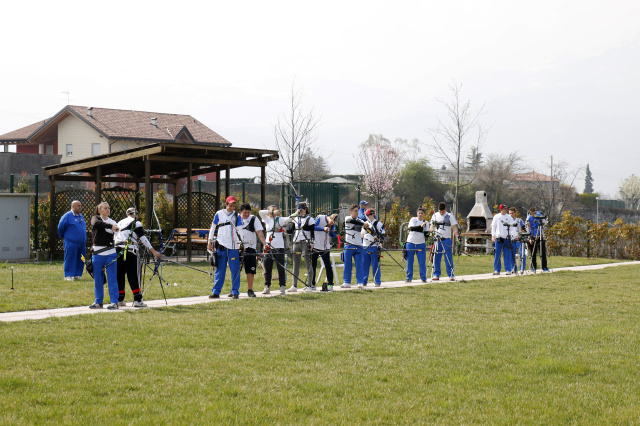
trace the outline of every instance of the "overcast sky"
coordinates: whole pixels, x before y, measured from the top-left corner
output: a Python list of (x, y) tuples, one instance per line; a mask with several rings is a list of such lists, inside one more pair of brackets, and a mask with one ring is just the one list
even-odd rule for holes
[[(67, 104), (67, 91), (72, 105), (190, 114), (238, 146), (274, 148), (273, 127), (279, 114), (285, 112), (293, 81), (304, 90), (303, 105), (321, 117), (318, 137), (334, 173), (349, 172), (357, 146), (371, 134), (430, 142), (429, 130), (445, 113), (437, 98), (448, 99), (448, 87), (453, 79), (463, 85), (462, 97), (476, 107), (486, 106), (482, 121), (492, 126), (482, 152), (486, 154), (516, 151), (526, 157), (530, 168), (545, 173), (550, 155), (582, 169), (589, 162), (596, 191), (614, 196), (622, 179), (639, 173), (640, 85), (640, 2), (634, 1), (386, 1), (152, 1), (25, 1), (4, 3), (0, 31), (0, 135), (53, 115)], [(580, 193), (585, 186), (582, 176), (575, 186)], [(258, 174), (249, 169), (238, 174)]]

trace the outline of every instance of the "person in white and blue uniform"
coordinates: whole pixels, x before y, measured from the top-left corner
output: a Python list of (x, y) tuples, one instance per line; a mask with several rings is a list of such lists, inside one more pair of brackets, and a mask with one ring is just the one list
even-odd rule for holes
[(64, 240), (64, 261), (63, 265), (64, 273), (64, 280), (71, 281), (82, 278), (85, 262), (82, 260), (86, 255), (87, 231), (85, 219), (81, 212), (82, 206), (80, 201), (76, 200), (71, 203), (71, 210), (63, 215), (60, 220), (58, 226), (58, 234), (60, 238)]
[(441, 264), (444, 253), (446, 270), (450, 281), (455, 281), (453, 262), (453, 257), (452, 244), (458, 236), (458, 223), (454, 216), (446, 210), (446, 203), (440, 202), (438, 206), (438, 212), (434, 213), (431, 219), (430, 231), (434, 237), (434, 271), (432, 281), (438, 281), (441, 274)]
[(417, 209), (417, 216), (410, 219), (408, 226), (409, 233), (405, 244), (405, 248), (407, 251), (407, 259), (406, 282), (411, 282), (413, 278), (413, 273), (414, 256), (417, 257), (419, 266), (419, 274), (422, 282), (427, 283), (426, 268), (426, 240), (425, 236), (426, 226), (428, 223), (425, 219), (425, 210), (422, 206)]
[(369, 224), (368, 229), (363, 229), (361, 232), (363, 240), (363, 269), (364, 273), (363, 278), (363, 285), (367, 286), (370, 268), (373, 272), (373, 280), (376, 287), (381, 286), (380, 248), (378, 244), (384, 242), (385, 232), (383, 224), (379, 221), (375, 219), (375, 211), (372, 209), (367, 209), (365, 213)]
[(510, 230), (516, 222), (507, 214), (508, 210), (508, 206), (501, 203), (499, 207), (501, 212), (493, 217), (492, 224), (492, 241), (495, 245), (494, 258), (494, 275), (499, 275), (502, 267), (500, 256), (503, 252), (504, 263), (506, 275), (510, 275), (513, 268), (512, 262), (513, 258), (511, 248), (509, 244), (511, 244), (510, 237)]
[[(510, 231), (512, 242), (513, 262), (512, 260), (513, 268), (513, 272), (518, 273), (516, 262), (516, 256), (519, 255), (523, 262), (526, 262), (526, 258), (525, 254), (524, 247), (520, 240), (520, 234), (525, 226), (524, 222), (519, 218), (517, 216), (517, 209), (514, 207), (509, 207), (509, 214), (514, 221), (518, 225), (515, 227), (510, 227)], [(524, 263), (522, 271), (524, 273)]]
[(238, 234), (238, 227), (242, 226), (242, 219), (235, 210), (237, 201), (236, 197), (228, 196), (225, 202), (226, 208), (219, 211), (215, 214), (209, 234), (208, 247), (210, 251), (216, 249), (212, 255), (217, 256), (217, 266), (215, 272), (214, 286), (211, 294), (208, 298), (219, 298), (225, 281), (227, 265), (228, 264), (231, 275), (232, 287), (231, 293), (233, 298), (238, 299), (240, 286), (240, 256), (239, 252), (240, 244), (240, 240)]
[(547, 222), (546, 218), (542, 215), (540, 211), (537, 211), (535, 207), (531, 207), (526, 220), (526, 225), (529, 230), (531, 237), (529, 245), (531, 255), (532, 267), (532, 272), (536, 272), (537, 266), (537, 254), (540, 253), (542, 270), (544, 272), (550, 272), (547, 265), (546, 244), (542, 231)]
[(293, 248), (292, 252), (293, 266), (293, 279), (292, 286), (287, 290), (290, 292), (297, 292), (297, 285), (299, 281), (301, 283), (305, 281), (299, 275), (302, 258), (303, 256), (307, 270), (307, 280), (303, 291), (315, 291), (315, 284), (313, 281), (313, 273), (311, 273), (311, 253), (315, 228), (315, 222), (309, 214), (309, 208), (306, 203), (301, 203), (296, 214), (291, 216), (295, 229), (293, 240)]
[(355, 269), (356, 281), (359, 288), (364, 288), (364, 270), (362, 262), (363, 254), (362, 238), (361, 233), (363, 227), (368, 228), (369, 224), (363, 221), (358, 218), (358, 205), (354, 204), (349, 208), (349, 214), (345, 218), (345, 245), (343, 253), (344, 260), (343, 281), (342, 288), (350, 288), (351, 286), (353, 264), (355, 263)]
[(333, 269), (330, 258), (331, 238), (336, 238), (335, 229), (335, 220), (338, 214), (327, 215), (321, 214), (316, 217), (315, 222), (314, 242), (311, 257), (311, 264), (313, 276), (312, 282), (315, 282), (317, 278), (317, 264), (319, 256), (322, 260), (326, 273), (327, 282), (323, 283), (321, 291), (328, 292), (333, 291), (334, 279)]

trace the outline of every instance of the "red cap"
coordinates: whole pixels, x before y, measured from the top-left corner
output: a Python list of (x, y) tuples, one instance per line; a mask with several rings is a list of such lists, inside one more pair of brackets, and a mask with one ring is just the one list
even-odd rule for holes
[(504, 204), (500, 204), (499, 208), (500, 210), (507, 209), (508, 209), (508, 206)]
[(233, 203), (237, 202), (237, 200), (234, 196), (230, 196), (226, 198), (226, 203)]
[(365, 211), (365, 215), (368, 216), (372, 214), (373, 214), (373, 209), (368, 209)]

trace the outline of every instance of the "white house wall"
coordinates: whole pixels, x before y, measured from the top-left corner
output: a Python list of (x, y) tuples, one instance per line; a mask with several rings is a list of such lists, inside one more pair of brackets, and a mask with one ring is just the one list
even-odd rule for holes
[[(58, 152), (61, 156), (61, 163), (77, 160), (92, 156), (92, 144), (100, 143), (100, 154), (108, 153), (108, 140), (101, 135), (94, 129), (75, 116), (71, 115), (59, 123), (58, 128)], [(67, 157), (66, 144), (73, 144), (73, 155)]]

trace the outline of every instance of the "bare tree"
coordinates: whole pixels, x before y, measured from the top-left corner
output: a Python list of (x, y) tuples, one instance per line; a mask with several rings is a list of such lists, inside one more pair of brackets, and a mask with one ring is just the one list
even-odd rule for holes
[(325, 158), (319, 155), (314, 155), (311, 149), (307, 149), (303, 154), (301, 161), (295, 175), (295, 180), (302, 181), (315, 180), (323, 176), (330, 174), (330, 170), (326, 162)]
[(479, 110), (473, 110), (470, 101), (461, 101), (461, 92), (462, 86), (454, 81), (448, 85), (453, 96), (449, 101), (437, 100), (444, 105), (447, 112), (447, 120), (438, 119), (438, 125), (434, 128), (428, 129), (433, 141), (432, 148), (435, 157), (443, 161), (452, 169), (456, 171), (453, 214), (458, 215), (458, 198), (460, 187), (471, 184), (475, 177), (475, 172), (462, 183), (460, 172), (464, 167), (464, 160), (470, 147), (477, 153), (486, 137), (489, 129), (482, 124), (479, 119), (484, 110), (484, 104)]
[(537, 178), (530, 180), (531, 188), (532, 204), (540, 205), (547, 213), (550, 223), (552, 224), (559, 220), (565, 211), (576, 202), (577, 193), (574, 187), (575, 182), (582, 169), (580, 168), (572, 169), (566, 161), (554, 163), (552, 155), (548, 164), (550, 175), (537, 174), (531, 173)]
[(619, 196), (631, 209), (636, 209), (640, 201), (640, 178), (639, 178), (632, 174), (629, 178), (625, 179), (621, 184), (618, 190)]
[(285, 182), (292, 183), (299, 176), (305, 156), (316, 157), (318, 149), (314, 146), (317, 139), (316, 133), (319, 123), (312, 110), (306, 113), (302, 106), (302, 89), (296, 90), (294, 81), (291, 88), (290, 105), (289, 110), (280, 116), (274, 128), (274, 133), (276, 148), (279, 154), (279, 160), (268, 164), (270, 168), (275, 175), (276, 179)]
[(507, 203), (514, 205), (522, 204), (518, 199), (522, 191), (516, 188), (517, 186), (516, 180), (518, 175), (524, 171), (524, 160), (516, 151), (508, 154), (490, 154), (484, 162), (479, 168), (474, 184), (479, 189), (484, 190), (487, 194), (489, 200), (493, 200), (493, 204), (498, 204), (503, 200)]

